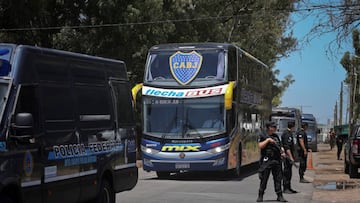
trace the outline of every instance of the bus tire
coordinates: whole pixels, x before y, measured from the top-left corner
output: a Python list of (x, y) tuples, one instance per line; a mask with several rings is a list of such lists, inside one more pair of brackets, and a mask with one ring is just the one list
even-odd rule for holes
[(165, 179), (170, 177), (170, 172), (162, 171), (156, 171), (157, 177), (160, 179)]
[(115, 194), (114, 190), (112, 186), (107, 179), (103, 179), (101, 183), (101, 186), (97, 197), (95, 202), (98, 203), (115, 203)]
[(237, 151), (236, 158), (236, 166), (233, 170), (232, 168), (231, 171), (232, 176), (234, 176), (236, 178), (240, 177), (241, 173), (241, 160), (242, 162), (241, 157), (242, 157), (241, 152), (242, 150), (240, 146), (239, 145), (238, 153)]

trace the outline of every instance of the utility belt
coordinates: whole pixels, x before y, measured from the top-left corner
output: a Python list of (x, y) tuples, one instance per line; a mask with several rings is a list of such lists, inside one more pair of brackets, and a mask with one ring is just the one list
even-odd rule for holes
[(276, 160), (280, 160), (281, 158), (281, 156), (279, 152), (273, 149), (266, 149), (264, 155), (263, 153), (263, 157), (268, 157), (268, 159)]
[(281, 156), (280, 155), (276, 155), (273, 153), (267, 153), (265, 154), (261, 157), (261, 161), (276, 160), (281, 160)]
[(262, 157), (262, 160), (265, 160), (263, 161), (268, 160), (281, 160), (281, 157), (279, 156), (266, 156), (266, 155)]

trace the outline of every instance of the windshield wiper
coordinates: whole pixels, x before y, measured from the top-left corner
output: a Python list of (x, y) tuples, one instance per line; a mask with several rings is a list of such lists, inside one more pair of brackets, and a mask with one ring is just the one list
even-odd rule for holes
[(191, 133), (189, 132), (195, 132), (198, 137), (201, 138), (203, 137), (195, 127), (192, 127), (194, 126), (190, 124), (186, 124), (185, 127), (187, 129), (183, 136), (184, 137), (189, 137)]

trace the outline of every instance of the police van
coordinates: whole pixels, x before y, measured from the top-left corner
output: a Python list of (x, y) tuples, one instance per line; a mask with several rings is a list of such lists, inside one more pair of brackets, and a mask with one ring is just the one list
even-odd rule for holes
[(37, 203), (41, 202), (54, 203), (64, 203), (92, 201), (102, 203), (115, 202), (115, 193), (130, 190), (136, 185), (138, 177), (138, 170), (136, 166), (136, 159), (135, 126), (130, 88), (125, 63), (122, 61), (44, 48), (23, 45), (7, 44), (0, 44), (0, 180), (0, 203)]

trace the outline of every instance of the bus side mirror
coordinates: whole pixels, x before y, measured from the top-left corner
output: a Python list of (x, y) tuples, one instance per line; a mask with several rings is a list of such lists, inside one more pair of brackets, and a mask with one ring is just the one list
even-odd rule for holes
[(31, 113), (19, 113), (15, 115), (15, 120), (12, 126), (13, 130), (14, 133), (12, 137), (21, 143), (34, 143), (33, 126), (33, 117)]

